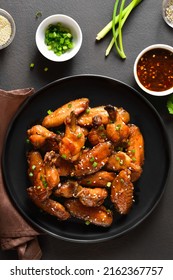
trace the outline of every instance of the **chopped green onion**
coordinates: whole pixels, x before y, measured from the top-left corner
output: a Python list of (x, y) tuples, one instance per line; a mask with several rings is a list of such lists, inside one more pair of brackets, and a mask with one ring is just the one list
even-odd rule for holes
[(42, 12), (40, 11), (38, 11), (35, 16), (37, 18), (41, 17), (42, 16)]
[(50, 51), (53, 51), (56, 55), (60, 56), (69, 50), (73, 48), (74, 44), (73, 41), (73, 37), (71, 33), (70, 29), (64, 27), (61, 23), (56, 23), (58, 24), (50, 24), (45, 32), (45, 43)]
[(67, 158), (66, 154), (62, 154), (61, 156), (64, 160), (65, 159)]
[(79, 133), (77, 136), (77, 138), (81, 138), (82, 137), (82, 133)]
[(92, 165), (94, 168), (97, 167), (98, 163), (94, 161)]
[(88, 179), (87, 184), (91, 184), (91, 181), (89, 180)]
[(48, 184), (45, 178), (43, 178), (45, 177), (41, 175), (40, 178), (41, 182), (42, 181), (44, 188), (47, 188)]
[(90, 108), (87, 108), (85, 112), (87, 114), (91, 113), (90, 112)]
[(98, 128), (98, 130), (102, 131), (103, 129), (104, 131), (104, 126), (102, 125), (101, 124)]
[(90, 162), (94, 162), (95, 158), (96, 157), (91, 157), (90, 160)]
[(35, 65), (34, 63), (30, 63), (30, 69), (33, 69)]
[(60, 135), (61, 133), (62, 132), (58, 130), (57, 129), (56, 134)]
[(167, 101), (167, 107), (169, 114), (173, 114), (173, 94), (171, 95), (170, 95)]
[(115, 130), (118, 131), (121, 129), (121, 124), (120, 124), (116, 125), (116, 126)]
[(89, 225), (90, 223), (90, 221), (88, 220), (84, 222), (86, 223), (84, 224)]
[(48, 115), (52, 114), (52, 111), (49, 109), (47, 112)]

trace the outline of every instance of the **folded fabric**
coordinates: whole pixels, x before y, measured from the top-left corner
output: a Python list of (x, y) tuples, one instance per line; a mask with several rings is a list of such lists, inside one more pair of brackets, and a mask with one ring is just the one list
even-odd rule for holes
[[(41, 259), (42, 254), (37, 238), (40, 232), (35, 229), (28, 223), (24, 219), (17, 210), (14, 205), (7, 193), (3, 181), (1, 166), (1, 161), (0, 164), (0, 245), (2, 250), (9, 250), (14, 249), (17, 251), (19, 259), (24, 260)], [(27, 97), (34, 93), (34, 88), (27, 88), (25, 89), (20, 89), (8, 91), (2, 90), (0, 88), (0, 102), (1, 106), (0, 115), (0, 156), (1, 158), (4, 140), (4, 139), (9, 123), (19, 107)]]

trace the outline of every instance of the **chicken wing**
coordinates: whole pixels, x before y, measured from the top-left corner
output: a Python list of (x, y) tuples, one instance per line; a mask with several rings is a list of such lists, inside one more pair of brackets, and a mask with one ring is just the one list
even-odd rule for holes
[(109, 116), (111, 120), (111, 122), (106, 125), (106, 134), (108, 138), (109, 139), (113, 142), (115, 146), (116, 146), (123, 142), (124, 141), (126, 141), (129, 135), (129, 128), (127, 124), (119, 117), (117, 119), (117, 111), (114, 106), (109, 105), (107, 106), (105, 106), (105, 110), (107, 110), (109, 114)]
[(29, 196), (36, 206), (43, 210), (51, 215), (55, 216), (56, 217), (60, 220), (67, 220), (70, 216), (69, 212), (68, 212), (62, 204), (56, 201), (49, 198), (47, 198), (43, 201), (41, 201), (39, 195), (38, 197), (38, 192), (37, 187), (33, 186), (35, 187), (29, 187), (27, 190)]
[[(82, 177), (78, 182), (83, 186), (92, 187), (109, 187), (114, 179), (115, 179), (116, 175), (114, 172), (103, 171), (99, 171), (95, 173), (87, 176)], [(109, 159), (108, 160), (109, 162)]]
[(48, 187), (47, 189), (46, 175), (45, 172), (44, 163), (40, 153), (37, 151), (32, 151), (27, 154), (28, 168), (28, 175), (32, 186), (35, 186), (35, 188), (37, 191), (37, 193), (41, 201), (45, 200), (46, 198), (50, 196), (51, 191)]
[(77, 193), (80, 191), (82, 187), (80, 186), (79, 185), (76, 181), (69, 180), (65, 182), (59, 184), (57, 188), (54, 190), (54, 194), (55, 196), (60, 197), (69, 198), (76, 197)]
[(65, 202), (65, 206), (72, 216), (83, 220), (89, 223), (90, 223), (94, 224), (98, 226), (107, 227), (111, 226), (113, 219), (112, 212), (109, 210), (108, 210), (102, 205), (98, 207), (89, 207), (85, 206), (77, 199), (69, 199)]
[(78, 99), (71, 101), (55, 110), (55, 111), (43, 118), (42, 125), (46, 127), (46, 128), (55, 127), (62, 125), (67, 117), (69, 116), (72, 111), (74, 111), (75, 115), (78, 115), (85, 111), (88, 108), (89, 102), (88, 98), (82, 98)]
[(93, 126), (89, 132), (87, 136), (89, 141), (93, 147), (94, 146), (97, 145), (99, 143), (100, 143), (104, 142), (108, 140), (106, 136), (106, 130), (103, 124), (102, 123), (102, 117), (100, 116), (94, 116), (93, 119)]
[(111, 190), (111, 200), (114, 205), (116, 210), (121, 214), (127, 214), (131, 208), (133, 203), (133, 195), (134, 187), (132, 182), (131, 181), (131, 174), (130, 170), (126, 169), (121, 171), (120, 172), (117, 176), (112, 183)]
[(87, 188), (83, 187), (80, 185), (75, 181), (68, 180), (67, 182), (60, 184), (56, 190), (54, 191), (54, 195), (59, 197), (59, 196), (67, 198), (78, 198), (83, 205), (90, 207), (94, 207), (99, 206), (103, 203), (106, 198), (108, 194), (105, 188)]
[(48, 187), (52, 189), (57, 186), (60, 181), (60, 178), (58, 170), (54, 165), (52, 166), (48, 164), (45, 164), (45, 176)]
[(34, 126), (27, 130), (28, 138), (33, 146), (38, 149), (43, 148), (46, 150), (52, 149), (58, 151), (59, 147), (58, 145), (60, 140), (62, 136), (51, 131), (50, 131), (41, 125), (34, 125)]
[(119, 151), (114, 153), (109, 157), (109, 158), (105, 166), (105, 169), (109, 171), (119, 172), (120, 171), (124, 169), (129, 169), (131, 172), (131, 178), (132, 182), (136, 181), (140, 177), (142, 172), (142, 168), (138, 165), (134, 163), (130, 157), (124, 152)]
[(116, 120), (121, 120), (126, 124), (128, 124), (130, 120), (130, 116), (129, 112), (127, 112), (124, 108), (120, 107), (118, 108), (116, 108)]
[(130, 124), (129, 127), (130, 134), (129, 137), (129, 144), (127, 148), (127, 153), (128, 155), (136, 165), (142, 166), (144, 162), (144, 141), (143, 136), (140, 130), (136, 125), (132, 124)]
[(59, 152), (62, 157), (66, 160), (70, 160), (72, 162), (77, 160), (83, 147), (85, 143), (85, 134), (83, 128), (82, 128), (76, 124), (76, 117), (74, 111), (72, 111), (70, 115), (70, 117), (67, 117), (66, 122), (65, 134), (59, 144)]
[(74, 173), (72, 172), (74, 171), (73, 164), (70, 162), (62, 158), (59, 154), (54, 151), (49, 151), (48, 153), (47, 151), (44, 157), (44, 162), (47, 163), (52, 166), (53, 165), (55, 166), (58, 171), (60, 177), (63, 176), (63, 177), (68, 176), (69, 176)]
[(109, 142), (103, 142), (105, 143), (100, 143), (85, 152), (84, 150), (82, 154), (81, 154), (78, 161), (74, 166), (74, 175), (77, 177), (79, 177), (94, 173), (100, 170), (106, 163), (112, 151), (112, 144)]
[(107, 112), (104, 108), (104, 106), (99, 106), (97, 107), (89, 108), (82, 114), (78, 117), (78, 124), (81, 126), (93, 126), (93, 120), (95, 116), (99, 116), (101, 119), (101, 124), (107, 124), (109, 121), (109, 116)]
[(35, 194), (37, 191), (38, 200), (39, 198), (41, 202), (45, 200), (49, 197), (51, 193), (53, 188), (58, 185), (59, 181), (60, 181), (59, 176), (58, 170), (54, 166), (50, 166), (47, 164), (45, 164), (40, 153), (37, 151), (33, 151), (29, 152), (27, 157), (28, 163), (28, 173), (32, 187), (33, 185)]
[(76, 198), (79, 198), (80, 202), (84, 205), (88, 207), (97, 207), (103, 204), (104, 200), (107, 198), (108, 194), (107, 190), (104, 188), (91, 188), (81, 187), (81, 190), (79, 190), (76, 196)]

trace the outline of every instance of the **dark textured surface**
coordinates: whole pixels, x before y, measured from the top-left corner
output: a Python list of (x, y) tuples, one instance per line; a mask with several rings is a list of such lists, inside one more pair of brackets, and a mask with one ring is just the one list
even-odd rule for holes
[[(6, 49), (0, 51), (0, 87), (7, 90), (26, 87), (33, 87), (37, 90), (49, 83), (57, 79), (71, 75), (82, 74), (96, 74), (109, 76), (122, 81), (138, 89), (140, 93), (145, 95), (154, 106), (163, 119), (172, 145), (173, 133), (173, 117), (168, 114), (166, 107), (167, 97), (149, 97), (142, 93), (134, 82), (133, 73), (133, 64), (136, 56), (143, 48), (151, 44), (158, 43), (172, 44), (173, 29), (167, 26), (162, 18), (161, 11), (161, 0), (156, 0), (150, 1), (144, 0), (129, 18), (123, 32), (124, 46), (127, 57), (126, 61), (121, 61), (113, 50), (107, 59), (103, 56), (110, 39), (109, 35), (102, 41), (98, 43), (95, 42), (96, 35), (104, 25), (110, 21), (113, 7), (114, 1), (76, 0), (53, 1), (37, 0), (38, 1), (1, 0), (1, 8), (5, 9), (13, 15), (17, 29), (16, 36), (12, 44)], [(167, 181), (165, 193), (156, 209), (145, 221), (125, 236), (105, 242), (93, 244), (83, 244), (75, 243), (59, 240), (51, 236), (43, 235), (39, 239), (43, 252), (43, 259), (158, 259), (173, 259), (173, 221), (172, 217), (173, 209), (172, 199), (173, 195), (173, 170), (171, 173)], [(35, 30), (43, 18), (55, 13), (62, 13), (67, 14), (77, 20), (83, 32), (83, 42), (81, 50), (73, 60), (63, 63), (58, 63), (50, 62), (41, 55), (38, 51), (35, 44)], [(17, 259), (15, 251), (5, 252), (0, 251), (0, 259)], [(36, 19), (35, 16), (38, 11), (42, 11), (42, 17)], [(31, 71), (29, 66), (31, 62), (35, 63), (35, 68)], [(48, 67), (48, 72), (44, 71), (44, 67)], [(163, 162), (155, 162), (160, 166)], [(173, 156), (173, 147), (171, 147), (171, 152)]]

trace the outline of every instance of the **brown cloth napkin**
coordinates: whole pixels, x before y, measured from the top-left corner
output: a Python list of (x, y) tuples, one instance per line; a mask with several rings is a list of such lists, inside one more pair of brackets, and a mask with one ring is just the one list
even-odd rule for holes
[[(42, 254), (37, 238), (40, 233), (29, 225), (18, 212), (9, 198), (4, 185), (3, 182), (1, 167), (1, 161), (0, 163), (0, 245), (2, 250), (16, 249), (18, 254), (18, 259), (24, 260), (41, 259)], [(34, 88), (27, 88), (25, 89), (20, 89), (8, 91), (2, 90), (0, 89), (0, 146), (0, 157), (1, 159), (4, 137), (9, 123), (14, 114), (17, 110), (23, 101), (34, 92)]]

